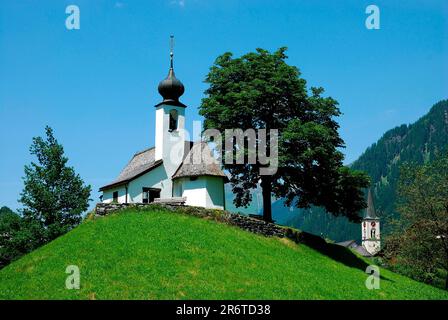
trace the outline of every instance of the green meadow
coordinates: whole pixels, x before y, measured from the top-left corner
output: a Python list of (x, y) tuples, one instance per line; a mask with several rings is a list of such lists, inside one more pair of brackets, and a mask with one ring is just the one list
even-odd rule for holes
[[(67, 234), (16, 261), (0, 271), (0, 299), (448, 299), (448, 292), (418, 282), (381, 268), (380, 290), (368, 290), (364, 284), (368, 276), (364, 271), (369, 262), (344, 248), (329, 244), (330, 251), (324, 253), (286, 239), (264, 237), (215, 221), (157, 209), (138, 211), (131, 209), (102, 218), (89, 219)], [(68, 276), (65, 269), (70, 265), (77, 265), (80, 271), (80, 289), (67, 289), (65, 284)]]

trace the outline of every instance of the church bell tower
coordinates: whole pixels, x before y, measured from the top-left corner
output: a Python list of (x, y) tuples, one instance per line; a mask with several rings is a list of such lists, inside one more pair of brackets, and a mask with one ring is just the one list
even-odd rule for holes
[(368, 195), (366, 212), (362, 222), (362, 245), (366, 250), (369, 254), (374, 255), (379, 252), (381, 248), (380, 235), (380, 219), (376, 214), (373, 202), (373, 199), (370, 188), (368, 194)]
[(164, 165), (167, 177), (170, 178), (182, 162), (185, 150), (185, 110), (186, 106), (178, 100), (184, 92), (184, 86), (180, 80), (176, 78), (174, 71), (173, 58), (173, 36), (171, 36), (170, 61), (170, 66), (168, 76), (159, 83), (158, 90), (163, 99), (161, 102), (156, 105), (155, 142), (155, 160), (162, 160)]

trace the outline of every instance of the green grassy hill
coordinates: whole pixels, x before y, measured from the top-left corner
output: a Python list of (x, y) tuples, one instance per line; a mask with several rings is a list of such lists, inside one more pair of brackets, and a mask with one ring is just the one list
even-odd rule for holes
[[(382, 269), (381, 290), (367, 290), (364, 284), (367, 276), (364, 271), (366, 263), (341, 247), (329, 246), (330, 251), (322, 253), (304, 245), (284, 239), (263, 237), (225, 224), (209, 220), (161, 210), (143, 211), (136, 212), (131, 209), (108, 217), (87, 221), (69, 233), (13, 263), (0, 271), (0, 299), (7, 299), (448, 299), (448, 293)], [(69, 290), (65, 288), (67, 265), (79, 265), (81, 276), (81, 290)]]

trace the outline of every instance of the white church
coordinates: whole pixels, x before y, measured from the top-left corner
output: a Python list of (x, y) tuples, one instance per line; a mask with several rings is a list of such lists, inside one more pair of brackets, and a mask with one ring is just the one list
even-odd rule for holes
[(351, 240), (337, 243), (335, 244), (349, 248), (357, 252), (363, 256), (370, 257), (374, 256), (379, 253), (381, 249), (380, 226), (380, 219), (376, 213), (371, 192), (369, 188), (367, 202), (367, 206), (364, 217), (361, 223), (361, 245), (358, 245), (355, 240)]
[(181, 81), (176, 78), (173, 67), (173, 53), (171, 49), (170, 58), (170, 68), (167, 78), (159, 83), (158, 90), (163, 100), (155, 106), (155, 146), (135, 154), (114, 181), (100, 188), (102, 203), (108, 203), (112, 202), (123, 203), (180, 202), (187, 205), (218, 209), (225, 209), (224, 185), (227, 180), (225, 173), (221, 170), (221, 166), (213, 156), (207, 143), (199, 141), (194, 143), (185, 139), (185, 105), (178, 100), (184, 92), (184, 86)]
[(380, 220), (376, 213), (373, 202), (373, 198), (370, 189), (368, 195), (366, 213), (362, 222), (362, 246), (369, 254), (373, 256), (379, 252), (381, 248), (380, 233)]

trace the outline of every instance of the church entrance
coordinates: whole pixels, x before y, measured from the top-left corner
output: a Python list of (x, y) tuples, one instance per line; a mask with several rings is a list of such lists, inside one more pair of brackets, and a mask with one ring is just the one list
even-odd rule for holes
[(155, 188), (151, 188), (143, 187), (142, 194), (142, 203), (153, 203), (155, 198), (160, 198), (160, 195), (161, 189)]

